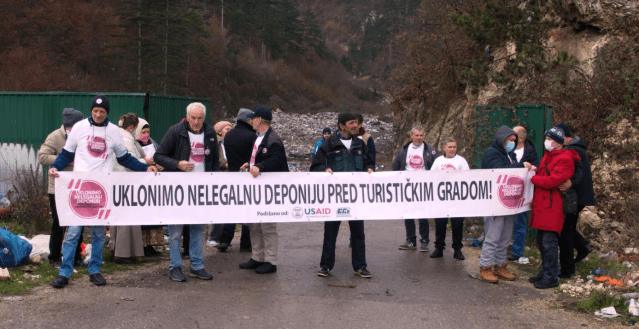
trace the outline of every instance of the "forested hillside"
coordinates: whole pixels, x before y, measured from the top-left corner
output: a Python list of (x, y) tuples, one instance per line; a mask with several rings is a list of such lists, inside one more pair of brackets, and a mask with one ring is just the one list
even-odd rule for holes
[(313, 0), (106, 0), (102, 1), (56, 0), (5, 0), (0, 3), (0, 71), (0, 90), (7, 91), (98, 91), (141, 92), (211, 98), (214, 109), (221, 117), (224, 112), (233, 113), (239, 108), (264, 104), (295, 112), (313, 112), (327, 110), (353, 110), (378, 113), (384, 111), (380, 103), (383, 82), (394, 65), (398, 47), (394, 43), (394, 36), (413, 23), (420, 0), (379, 0), (375, 1)]

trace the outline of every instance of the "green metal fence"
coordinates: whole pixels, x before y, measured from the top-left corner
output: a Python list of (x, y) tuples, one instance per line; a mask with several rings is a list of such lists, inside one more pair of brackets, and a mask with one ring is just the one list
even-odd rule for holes
[[(75, 92), (0, 92), (0, 111), (3, 115), (3, 120), (0, 120), (0, 143), (12, 143), (39, 146), (50, 132), (60, 127), (62, 123), (62, 110), (69, 107), (77, 109), (86, 116), (90, 115), (90, 104), (92, 99), (97, 93)], [(110, 104), (109, 120), (116, 124), (121, 115), (132, 112), (148, 120), (151, 126), (152, 136), (159, 143), (168, 128), (185, 117), (186, 106), (190, 103), (195, 101), (202, 102), (207, 108), (207, 122), (209, 122), (211, 109), (209, 99), (147, 94), (143, 93), (103, 93), (109, 98)]]
[(519, 125), (525, 127), (528, 134), (528, 138), (534, 143), (540, 158), (542, 157), (544, 149), (543, 142), (545, 138), (543, 135), (546, 130), (552, 127), (552, 106), (548, 105), (541, 105), (521, 104), (523, 105), (505, 106), (476, 106), (476, 142), (474, 162), (476, 168), (480, 168), (481, 158), (484, 152), (490, 145), (493, 141), (495, 132), (502, 124), (512, 128)]
[(150, 94), (148, 100), (148, 112), (147, 121), (149, 121), (151, 136), (158, 144), (171, 126), (179, 122), (186, 116), (186, 109), (187, 105), (193, 102), (201, 102), (206, 106), (206, 110), (205, 122), (210, 123), (211, 112), (210, 99), (181, 97), (175, 96), (158, 95)]

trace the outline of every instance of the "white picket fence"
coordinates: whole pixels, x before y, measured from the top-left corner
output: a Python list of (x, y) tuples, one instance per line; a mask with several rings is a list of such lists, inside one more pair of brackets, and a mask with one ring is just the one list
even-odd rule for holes
[(19, 169), (27, 169), (31, 168), (36, 169), (40, 174), (42, 171), (42, 167), (37, 160), (37, 151), (31, 146), (21, 144), (3, 143), (0, 146), (0, 195), (6, 196), (8, 191), (12, 189), (12, 182)]

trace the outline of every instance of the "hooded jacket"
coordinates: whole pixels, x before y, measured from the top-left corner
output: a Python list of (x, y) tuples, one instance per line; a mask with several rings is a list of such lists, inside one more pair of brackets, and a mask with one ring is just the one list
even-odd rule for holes
[[(393, 171), (404, 171), (406, 167), (406, 160), (408, 148), (412, 142), (409, 142), (399, 149), (397, 153), (393, 162)], [(423, 142), (424, 146), (423, 157), (425, 170), (430, 170), (434, 161), (438, 156), (437, 151), (431, 146)]]
[[(184, 121), (170, 127), (156, 151), (153, 158), (156, 163), (165, 168), (166, 171), (179, 171), (178, 164), (181, 160), (189, 161), (191, 150), (191, 145), (188, 133), (189, 129), (188, 122)], [(220, 171), (219, 160), (218, 145), (215, 130), (209, 125), (205, 123), (201, 129), (205, 135), (203, 140), (205, 152), (205, 172)]]
[(496, 132), (493, 142), (489, 148), (485, 151), (481, 161), (481, 169), (513, 168), (523, 168), (525, 164), (517, 162), (515, 153), (511, 151), (510, 153), (506, 152), (504, 145), (505, 140), (510, 136), (513, 135), (517, 136), (514, 130), (504, 125), (502, 125)]
[(560, 149), (561, 150), (546, 151), (537, 170), (536, 175), (532, 177), (532, 182), (535, 186), (532, 207), (532, 215), (530, 221), (530, 225), (532, 228), (561, 233), (565, 217), (563, 210), (563, 199), (559, 193), (558, 188), (561, 184), (572, 177), (574, 173), (575, 165), (580, 159), (576, 151)]
[(524, 162), (528, 162), (537, 167), (539, 166), (539, 161), (540, 161), (534, 144), (528, 139), (526, 139), (524, 147), (524, 152), (522, 158), (520, 162), (522, 163)]
[(578, 205), (587, 206), (595, 205), (595, 200), (593, 186), (592, 176), (589, 159), (586, 151), (587, 149), (587, 143), (576, 135), (568, 144), (564, 146), (564, 149), (571, 150), (575, 150), (578, 154), (581, 160), (576, 164), (575, 173), (571, 180), (572, 184), (572, 188), (576, 190), (578, 197)]
[(228, 172), (239, 172), (242, 164), (250, 162), (253, 146), (257, 137), (255, 130), (246, 122), (242, 120), (237, 120), (236, 126), (226, 133), (224, 140), (224, 144), (227, 160)]

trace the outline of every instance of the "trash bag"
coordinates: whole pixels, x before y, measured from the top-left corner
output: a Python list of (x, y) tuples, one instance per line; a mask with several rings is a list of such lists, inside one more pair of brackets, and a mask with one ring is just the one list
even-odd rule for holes
[(29, 242), (15, 235), (7, 230), (0, 228), (0, 267), (9, 268), (20, 266), (28, 264), (32, 246)]

